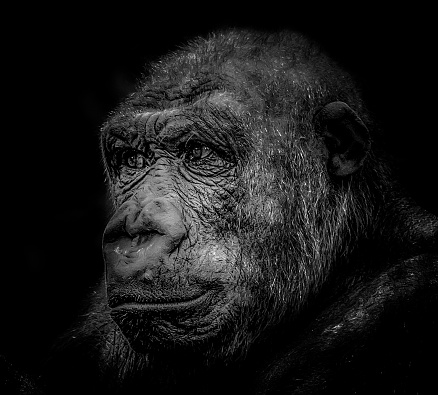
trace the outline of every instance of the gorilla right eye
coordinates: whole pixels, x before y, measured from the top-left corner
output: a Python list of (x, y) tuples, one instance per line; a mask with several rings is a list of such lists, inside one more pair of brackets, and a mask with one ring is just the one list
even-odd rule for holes
[(142, 169), (148, 166), (149, 162), (145, 155), (141, 152), (137, 150), (131, 149), (123, 149), (116, 154), (116, 164), (118, 168), (125, 167), (138, 170)]

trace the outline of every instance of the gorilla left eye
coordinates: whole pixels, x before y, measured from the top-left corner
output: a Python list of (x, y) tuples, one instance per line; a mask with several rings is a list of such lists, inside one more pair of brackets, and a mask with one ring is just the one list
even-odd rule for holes
[(215, 154), (213, 150), (210, 148), (204, 145), (200, 144), (192, 144), (185, 152), (184, 159), (188, 162), (192, 163), (200, 161), (211, 156)]

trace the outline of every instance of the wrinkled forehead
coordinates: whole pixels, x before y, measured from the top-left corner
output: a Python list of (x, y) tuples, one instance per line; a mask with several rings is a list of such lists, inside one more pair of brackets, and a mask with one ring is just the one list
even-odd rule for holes
[(151, 108), (130, 109), (114, 116), (102, 129), (101, 137), (104, 142), (108, 138), (116, 138), (134, 145), (139, 142), (165, 144), (168, 148), (175, 147), (190, 136), (196, 135), (210, 141), (232, 146), (237, 145), (247, 146), (244, 140), (248, 137), (243, 126), (242, 115), (245, 110), (244, 105), (240, 103), (232, 93), (224, 91), (214, 91), (202, 95), (189, 104), (161, 109)]
[(159, 109), (151, 107), (139, 108), (132, 108), (115, 115), (106, 123), (102, 129), (102, 135), (110, 133), (139, 133), (150, 139), (160, 138), (165, 138), (170, 131), (174, 134), (176, 130), (183, 129), (195, 124), (202, 127), (202, 123), (217, 123), (218, 127), (239, 120), (245, 111), (245, 106), (239, 101), (233, 93), (225, 91), (210, 91), (205, 92), (189, 104), (178, 105)]

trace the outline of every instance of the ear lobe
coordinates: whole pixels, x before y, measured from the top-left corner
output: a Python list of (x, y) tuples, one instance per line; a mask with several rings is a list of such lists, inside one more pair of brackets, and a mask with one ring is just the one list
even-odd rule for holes
[(370, 148), (371, 144), (368, 129), (356, 113), (345, 102), (336, 101), (328, 104), (321, 109), (315, 116), (315, 125), (318, 131), (324, 136), (326, 145), (329, 155), (327, 166), (330, 173), (336, 176), (346, 176), (351, 174), (360, 168)]

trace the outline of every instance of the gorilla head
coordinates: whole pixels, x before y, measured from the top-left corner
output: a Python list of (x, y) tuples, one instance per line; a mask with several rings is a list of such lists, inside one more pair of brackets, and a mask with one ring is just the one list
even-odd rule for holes
[[(311, 379), (302, 372), (313, 365), (315, 375), (321, 375), (316, 358), (339, 348), (339, 339), (345, 339), (346, 347), (367, 335), (380, 319), (379, 312), (398, 297), (391, 286), (403, 283), (408, 294), (413, 282), (386, 283), (381, 279), (399, 258), (418, 255), (424, 247), (436, 248), (437, 219), (414, 208), (397, 191), (384, 158), (371, 142), (379, 137), (351, 77), (301, 35), (287, 32), (271, 34), (229, 31), (196, 41), (154, 64), (135, 92), (116, 110), (102, 128), (101, 143), (114, 210), (103, 237), (105, 280), (94, 296), (92, 306), (74, 335), (91, 343), (100, 370), (123, 388), (130, 383), (159, 383), (152, 392), (170, 385), (190, 385), (195, 393), (200, 382), (213, 393), (218, 380), (205, 384), (201, 376), (212, 374), (218, 366), (244, 366), (252, 381), (283, 349), (289, 368), (301, 363), (289, 376), (310, 386)], [(422, 272), (413, 269), (411, 274), (422, 276)], [(326, 366), (338, 361), (332, 356)]]

